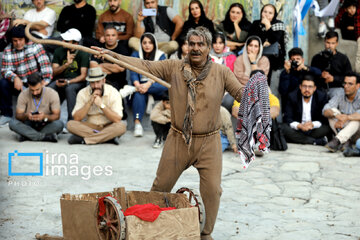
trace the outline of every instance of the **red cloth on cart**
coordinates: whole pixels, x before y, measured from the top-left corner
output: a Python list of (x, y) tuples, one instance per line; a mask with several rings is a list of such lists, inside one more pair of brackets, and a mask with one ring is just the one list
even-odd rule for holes
[(124, 213), (125, 216), (134, 215), (145, 221), (153, 222), (158, 218), (159, 214), (163, 211), (173, 210), (176, 209), (175, 207), (161, 208), (158, 206), (151, 203), (147, 204), (141, 205), (135, 205), (127, 209)]

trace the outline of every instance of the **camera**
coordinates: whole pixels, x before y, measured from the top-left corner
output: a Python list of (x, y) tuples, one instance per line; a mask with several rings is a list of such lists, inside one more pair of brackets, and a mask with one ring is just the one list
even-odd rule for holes
[(297, 69), (299, 66), (300, 65), (297, 61), (293, 60), (292, 62), (291, 60), (291, 69), (296, 70), (297, 70)]
[(331, 60), (333, 56), (333, 54), (331, 50), (332, 49), (326, 49), (322, 51), (321, 50), (320, 54), (322, 57), (326, 66), (324, 67), (326, 68), (322, 69), (329, 72), (331, 68)]

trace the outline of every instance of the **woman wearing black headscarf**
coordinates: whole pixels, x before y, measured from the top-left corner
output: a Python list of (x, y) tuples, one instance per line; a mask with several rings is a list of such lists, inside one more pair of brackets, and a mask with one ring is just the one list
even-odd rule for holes
[(227, 45), (231, 51), (236, 52), (241, 50), (246, 41), (251, 24), (246, 17), (246, 13), (242, 4), (237, 3), (233, 3), (230, 7), (225, 16), (225, 18), (220, 24), (216, 26), (216, 31), (222, 32), (226, 35), (227, 41)]
[(186, 36), (187, 32), (192, 28), (194, 29), (197, 27), (201, 26), (206, 27), (213, 35), (215, 32), (213, 22), (209, 19), (206, 16), (203, 6), (199, 0), (191, 0), (189, 4), (189, 15), (188, 20), (184, 22), (182, 33), (181, 35)]

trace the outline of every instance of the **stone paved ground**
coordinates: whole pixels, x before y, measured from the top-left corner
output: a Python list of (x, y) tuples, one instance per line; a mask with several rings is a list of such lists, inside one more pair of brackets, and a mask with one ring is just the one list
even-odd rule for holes
[[(242, 168), (239, 159), (231, 152), (225, 152), (223, 156), (223, 179), (222, 183), (223, 193), (218, 217), (213, 236), (216, 240), (267, 239), (286, 240), (290, 239), (305, 240), (319, 239), (348, 240), (360, 240), (360, 158), (344, 158), (340, 153), (330, 154), (322, 147), (289, 144), (289, 149), (285, 152), (273, 152), (262, 158), (258, 158), (245, 172)], [(0, 191), (0, 239), (33, 239), (36, 232), (62, 235), (62, 231), (59, 199), (62, 193), (82, 193), (106, 191), (123, 185), (128, 190), (149, 190), (154, 178), (161, 151), (150, 148), (154, 137), (153, 133), (146, 132), (144, 138), (134, 138), (129, 131), (121, 138), (119, 146), (104, 144), (93, 146), (69, 146), (66, 141), (69, 134), (60, 135), (59, 143), (25, 142), (20, 144), (15, 140), (15, 135), (6, 128), (0, 128)], [(8, 177), (8, 153), (16, 150), (23, 152), (42, 152), (51, 158), (55, 153), (71, 158), (71, 154), (78, 154), (78, 166), (90, 166), (93, 170), (97, 165), (103, 167), (112, 166), (112, 176), (105, 176), (104, 169), (101, 176), (91, 175), (90, 179), (84, 180), (88, 176), (86, 171), (75, 176)], [(185, 186), (198, 189), (198, 172), (193, 168), (189, 168), (180, 178), (173, 190)]]

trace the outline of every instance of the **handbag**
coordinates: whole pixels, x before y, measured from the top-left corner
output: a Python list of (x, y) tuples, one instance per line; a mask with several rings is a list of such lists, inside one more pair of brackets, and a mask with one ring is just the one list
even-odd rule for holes
[(274, 43), (269, 46), (263, 48), (263, 55), (266, 56), (275, 56), (275, 57), (279, 56), (279, 52), (280, 44), (277, 42)]
[(283, 151), (287, 150), (288, 146), (280, 124), (277, 121), (275, 117), (272, 122), (272, 126), (270, 136), (270, 149), (273, 150), (279, 151)]

